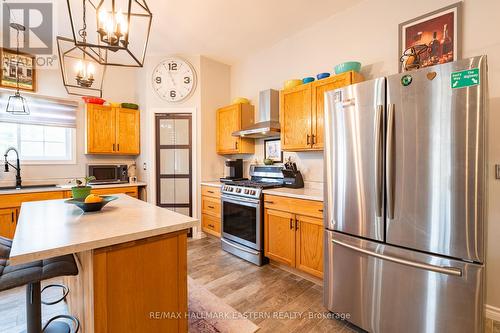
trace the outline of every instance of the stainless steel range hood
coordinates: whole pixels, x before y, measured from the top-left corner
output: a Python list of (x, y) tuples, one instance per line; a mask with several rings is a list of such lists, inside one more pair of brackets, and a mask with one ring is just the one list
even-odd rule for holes
[(259, 101), (258, 118), (256, 123), (239, 131), (233, 132), (232, 136), (239, 136), (247, 138), (259, 138), (276, 137), (280, 135), (279, 110), (279, 92), (275, 90), (270, 89), (259, 92)]

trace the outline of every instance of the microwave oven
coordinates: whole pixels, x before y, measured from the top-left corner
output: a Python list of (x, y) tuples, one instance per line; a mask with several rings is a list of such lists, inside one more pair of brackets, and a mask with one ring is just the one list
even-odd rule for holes
[(88, 176), (91, 177), (92, 176), (96, 178), (89, 183), (92, 184), (105, 184), (124, 183), (128, 183), (128, 169), (127, 165), (109, 164), (103, 165), (105, 164), (88, 164)]

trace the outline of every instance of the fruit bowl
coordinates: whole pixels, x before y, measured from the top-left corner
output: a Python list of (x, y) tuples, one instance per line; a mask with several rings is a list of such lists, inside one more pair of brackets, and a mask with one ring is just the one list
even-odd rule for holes
[(85, 203), (85, 199), (84, 198), (76, 199), (69, 199), (65, 201), (65, 203), (72, 204), (74, 204), (85, 212), (94, 212), (99, 211), (108, 203), (114, 200), (118, 199), (118, 197), (114, 196), (101, 196), (102, 200), (103, 201), (92, 203)]

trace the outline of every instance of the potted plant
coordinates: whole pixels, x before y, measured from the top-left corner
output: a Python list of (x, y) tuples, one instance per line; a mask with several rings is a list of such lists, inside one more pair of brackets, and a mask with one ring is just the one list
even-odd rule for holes
[(90, 181), (95, 180), (95, 179), (94, 175), (89, 177), (84, 177), (83, 180), (79, 179), (76, 179), (73, 181), (77, 184), (71, 188), (72, 190), (72, 195), (74, 199), (78, 199), (85, 198), (89, 195), (90, 195), (91, 190), (91, 186), (87, 185)]

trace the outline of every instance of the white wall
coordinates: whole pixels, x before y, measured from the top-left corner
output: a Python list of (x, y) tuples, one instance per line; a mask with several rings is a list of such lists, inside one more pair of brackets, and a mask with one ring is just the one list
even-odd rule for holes
[[(280, 89), (284, 80), (314, 75), (320, 72), (332, 72), (335, 64), (350, 60), (359, 60), (364, 64), (362, 72), (368, 79), (397, 72), (398, 34), (398, 24), (405, 21), (455, 2), (455, 0), (423, 0), (410, 3), (396, 0), (365, 0), (359, 4), (312, 26), (260, 52), (233, 66), (231, 74), (231, 96), (245, 96), (251, 98), (257, 106), (258, 91), (269, 88)], [(483, 54), (488, 54), (489, 70), (491, 119), (490, 124), (489, 211), (488, 242), (487, 303), (500, 308), (500, 284), (494, 282), (500, 275), (500, 245), (498, 241), (500, 234), (500, 207), (495, 202), (495, 198), (500, 197), (500, 181), (494, 180), (493, 173), (493, 164), (500, 163), (500, 132), (495, 128), (495, 124), (500, 124), (500, 115), (498, 111), (500, 107), (500, 0), (465, 0), (464, 4), (463, 31), (463, 58)], [(311, 181), (322, 181), (322, 158), (320, 153), (297, 153), (296, 157), (300, 168), (304, 171), (305, 179)], [(263, 158), (262, 147), (258, 147), (257, 152), (259, 160)]]
[[(80, 105), (77, 111), (76, 146), (76, 164), (28, 165), (22, 165), (22, 175), (23, 182), (63, 183), (72, 178), (81, 177), (86, 176), (86, 164), (91, 163), (117, 163), (132, 164), (135, 158), (129, 157), (110, 157), (90, 155), (85, 155), (84, 151), (85, 147), (84, 140), (85, 129), (84, 116), (84, 105), (80, 97), (76, 96), (68, 95), (63, 85), (59, 66), (52, 69), (46, 69), (37, 71), (37, 93), (46, 96), (50, 96), (68, 98), (78, 100)], [(104, 83), (103, 98), (109, 101), (118, 102), (137, 102), (135, 87), (136, 75), (137, 69), (113, 67), (109, 67), (107, 71)], [(8, 173), (0, 172), (0, 182), (5, 184), (15, 180), (15, 170)]]
[[(156, 203), (155, 148), (155, 127), (154, 118), (156, 113), (192, 113), (193, 137), (193, 213), (195, 217), (200, 216), (199, 197), (200, 183), (202, 179), (213, 179), (221, 176), (223, 169), (223, 159), (215, 154), (215, 112), (216, 108), (229, 102), (230, 80), (230, 68), (226, 65), (199, 55), (176, 55), (191, 63), (195, 69), (197, 77), (197, 84), (196, 89), (190, 98), (184, 102), (173, 104), (166, 102), (159, 98), (152, 88), (151, 81), (152, 72), (158, 63), (168, 56), (148, 56), (145, 65), (138, 73), (137, 87), (139, 103), (143, 106), (144, 117), (141, 118), (141, 155), (137, 158), (138, 173), (140, 180), (148, 182), (147, 196), (149, 202)], [(143, 163), (146, 163), (147, 170), (143, 170)], [(195, 235), (199, 235), (195, 229)]]

